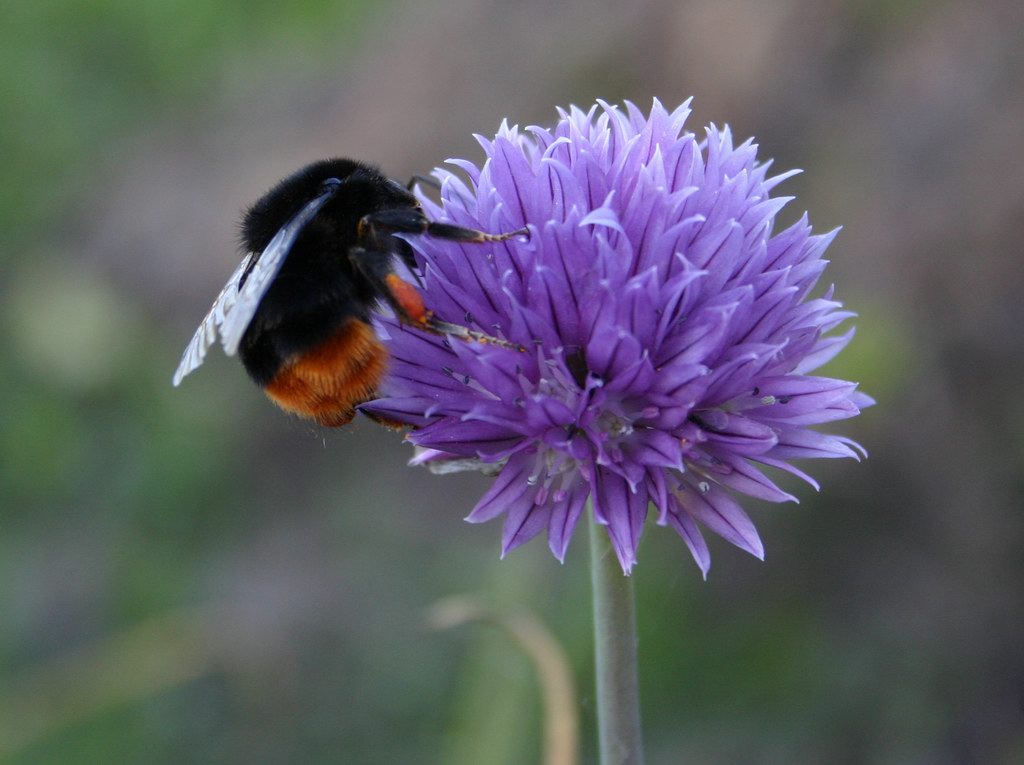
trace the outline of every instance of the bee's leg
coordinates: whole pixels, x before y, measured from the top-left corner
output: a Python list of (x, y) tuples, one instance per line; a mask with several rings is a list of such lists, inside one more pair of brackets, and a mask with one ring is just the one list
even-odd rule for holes
[(402, 208), (374, 212), (363, 217), (359, 222), (358, 233), (361, 239), (377, 240), (382, 232), (397, 233), (425, 234), (448, 240), (473, 243), (498, 242), (517, 236), (529, 236), (529, 230), (524, 228), (502, 234), (490, 234), (477, 230), (454, 225), (430, 221), (421, 211), (414, 208)]
[(426, 326), (429, 315), (419, 291), (393, 271), (391, 265), (391, 256), (385, 252), (369, 250), (363, 247), (352, 247), (349, 252), (350, 262), (373, 286), (376, 293), (383, 297), (403, 323), (420, 326)]
[(430, 221), (427, 226), (425, 234), (443, 239), (473, 243), (498, 242), (506, 240), (516, 236), (523, 236), (528, 238), (530, 234), (529, 229), (525, 227), (514, 231), (497, 234), (493, 234), (450, 224), (439, 223)]
[(424, 286), (415, 257), (414, 250), (408, 242), (396, 238), (393, 242), (395, 252), (406, 266), (420, 288)]
[(411, 177), (406, 186), (407, 190), (412, 191), (413, 189), (418, 183), (429, 186), (437, 190), (441, 190), (441, 183), (435, 178), (431, 176), (425, 176), (420, 174), (416, 174)]
[(448, 335), (467, 340), (525, 351), (522, 346), (466, 327), (437, 319), (425, 306), (422, 296), (415, 286), (407, 282), (391, 270), (389, 256), (360, 247), (350, 249), (349, 256), (353, 264), (371, 283), (393, 309), (400, 321), (439, 335)]
[(439, 320), (430, 313), (423, 328), (436, 334), (452, 336), (468, 341), (472, 341), (516, 350), (524, 353), (527, 349), (522, 345), (474, 330), (464, 326)]

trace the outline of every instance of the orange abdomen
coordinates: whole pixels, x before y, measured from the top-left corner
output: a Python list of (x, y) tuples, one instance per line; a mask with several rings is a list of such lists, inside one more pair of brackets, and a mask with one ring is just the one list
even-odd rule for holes
[(328, 340), (283, 365), (264, 389), (269, 398), (284, 410), (312, 419), (327, 427), (340, 427), (351, 421), (355, 414), (355, 407), (373, 398), (387, 370), (387, 352), (369, 324), (358, 319), (350, 319)]

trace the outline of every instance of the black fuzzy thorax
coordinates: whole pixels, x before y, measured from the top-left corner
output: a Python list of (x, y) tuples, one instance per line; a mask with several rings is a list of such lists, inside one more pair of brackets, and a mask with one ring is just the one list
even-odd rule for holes
[[(413, 194), (369, 165), (341, 158), (313, 163), (280, 182), (256, 202), (243, 216), (240, 239), (246, 252), (262, 252), (273, 237), (298, 212), (324, 190), (324, 182), (332, 177), (343, 181), (335, 193), (297, 237), (278, 274), (260, 304), (242, 340), (239, 351), (248, 373), (258, 384), (266, 386), (286, 362), (330, 339), (350, 319), (368, 321), (381, 296), (379, 287), (354, 265), (351, 252), (368, 244), (359, 238), (359, 221), (368, 214), (382, 210), (418, 206)], [(389, 271), (398, 240), (390, 236), (374, 259), (382, 272)]]

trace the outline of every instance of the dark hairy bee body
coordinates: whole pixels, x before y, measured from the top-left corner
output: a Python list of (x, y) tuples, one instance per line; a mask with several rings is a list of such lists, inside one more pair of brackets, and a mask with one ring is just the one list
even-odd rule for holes
[(241, 236), (245, 252), (261, 253), (292, 214), (317, 195), (325, 178), (335, 177), (344, 182), (312, 221), (301, 231), (244, 334), (238, 352), (248, 373), (259, 385), (267, 385), (284, 362), (328, 340), (349, 320), (367, 322), (380, 298), (379, 279), (371, 279), (362, 269), (374, 268), (382, 278), (392, 271), (392, 256), (400, 248), (409, 248), (406, 243), (388, 234), (387, 248), (358, 268), (348, 255), (359, 243), (357, 232), (360, 219), (380, 209), (417, 209), (419, 205), (413, 195), (372, 168), (347, 160), (322, 161), (303, 169), (278, 184), (247, 211), (242, 221)]
[(344, 158), (315, 162), (283, 180), (248, 209), (241, 224), (241, 241), (248, 258), (238, 267), (188, 347), (173, 381), (177, 382), (200, 364), (218, 332), (228, 355), (237, 351), (249, 376), (283, 409), (332, 427), (349, 423), (357, 406), (373, 397), (387, 370), (387, 352), (371, 327), (372, 314), (386, 303), (402, 321), (427, 331), (513, 347), (510, 343), (436, 318), (424, 305), (417, 289), (394, 273), (396, 258), (415, 270), (412, 248), (395, 234), (424, 234), (465, 242), (490, 242), (528, 233), (524, 230), (494, 235), (428, 220), (411, 190), (366, 164)]

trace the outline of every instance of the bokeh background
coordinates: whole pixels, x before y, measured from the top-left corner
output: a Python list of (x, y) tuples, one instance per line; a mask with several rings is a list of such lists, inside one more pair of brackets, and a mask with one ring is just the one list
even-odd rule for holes
[(276, 180), (309, 160), (341, 153), (377, 162), (401, 179), (453, 157), (481, 158), (471, 134), (493, 132), (504, 116), (521, 124), (552, 122), (558, 104), (696, 97), (692, 127), (728, 121), (738, 136), (754, 135), (778, 169), (806, 168), (783, 189), (798, 196), (782, 222), (808, 209), (819, 232), (843, 225), (826, 279), (860, 316), (858, 338), (827, 371), (862, 383), (880, 405), (837, 429), (867, 445), (868, 461), (809, 465), (826, 490), (798, 487), (800, 506), (750, 505), (769, 552), (763, 564), (714, 538), (712, 575), (704, 583), (679, 538), (659, 528), (646, 535), (637, 569), (644, 713), (650, 763), (877, 763), (887, 765), (1024, 762), (1024, 330), (1024, 45), (1024, 7), (1018, 1), (810, 0), (563, 0), (334, 1), (202, 0), (16, 0), (4, 7), (0, 28), (0, 762), (20, 765), (100, 763), (423, 763), (509, 765), (539, 761), (541, 716), (533, 667), (506, 634), (482, 626), (431, 632), (424, 613), (439, 598), (466, 592), (495, 608), (527, 610), (545, 621), (570, 655), (584, 721), (584, 762), (594, 762), (586, 538), (579, 534), (561, 567), (538, 541), (498, 561), (499, 528), (461, 522), (486, 483), (480, 476), (436, 477), (404, 465), (410, 454), (399, 436), (364, 422), (332, 433), (283, 417), (247, 381), (240, 366), (217, 354), (179, 390), (169, 386), (180, 352), (234, 263), (237, 212)]

